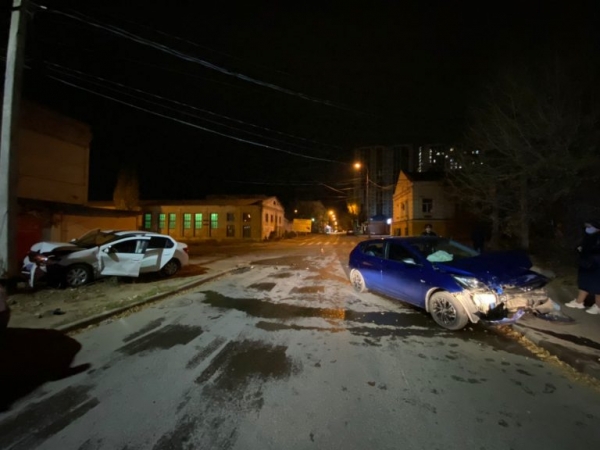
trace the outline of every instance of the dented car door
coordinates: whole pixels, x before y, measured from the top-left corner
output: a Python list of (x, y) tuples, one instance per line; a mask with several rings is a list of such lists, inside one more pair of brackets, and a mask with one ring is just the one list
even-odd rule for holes
[(135, 277), (139, 276), (140, 270), (149, 239), (148, 237), (137, 236), (122, 239), (112, 243), (101, 246), (98, 253), (101, 275), (122, 276)]

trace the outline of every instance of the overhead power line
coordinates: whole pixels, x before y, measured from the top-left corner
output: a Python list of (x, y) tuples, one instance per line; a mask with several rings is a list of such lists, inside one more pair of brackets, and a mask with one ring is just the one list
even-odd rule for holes
[(188, 121), (183, 120), (142, 107), (108, 95), (103, 94), (88, 88), (76, 84), (53, 75), (47, 75), (48, 77), (61, 83), (87, 92), (116, 102), (147, 113), (186, 125), (214, 134), (221, 136), (240, 142), (269, 149), (306, 159), (319, 161), (346, 164), (342, 162), (330, 159), (306, 155), (277, 147), (246, 139), (241, 138), (198, 125)]
[(207, 68), (232, 77), (280, 92), (306, 100), (311, 102), (323, 104), (327, 106), (355, 113), (364, 114), (364, 113), (330, 101), (320, 99), (267, 82), (230, 70), (194, 56), (174, 49), (168, 46), (142, 37), (118, 27), (101, 23), (80, 13), (69, 13), (34, 3), (31, 4), (35, 6), (49, 12), (73, 19), (73, 20), (85, 23), (93, 27), (107, 31), (138, 43), (161, 51), (187, 61), (195, 63)]
[[(174, 109), (167, 106), (161, 105), (135, 95), (117, 90), (105, 85), (89, 80), (91, 78), (115, 86), (165, 101), (194, 110), (199, 112), (254, 128), (259, 129), (295, 139), (323, 146), (328, 146), (337, 149), (341, 149), (341, 147), (323, 143), (268, 128), (220, 114), (182, 102), (152, 93), (101, 77), (93, 75), (55, 63), (48, 61), (43, 61), (49, 68), (62, 74), (82, 80), (138, 99), (164, 107), (168, 109)], [(177, 111), (212, 123), (249, 134), (284, 143), (300, 148), (311, 149), (311, 148), (269, 137), (238, 128), (227, 125), (193, 114), (182, 111), (178, 109)], [(78, 74), (89, 79), (76, 76), (72, 73)]]

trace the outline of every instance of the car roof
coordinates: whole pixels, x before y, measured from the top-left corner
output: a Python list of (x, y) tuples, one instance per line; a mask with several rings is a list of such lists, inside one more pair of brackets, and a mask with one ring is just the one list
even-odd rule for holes
[(138, 236), (162, 237), (170, 239), (174, 241), (175, 241), (175, 239), (168, 235), (163, 234), (159, 233), (146, 231), (142, 230), (131, 230), (129, 231), (115, 231), (114, 234), (120, 236), (127, 236), (131, 235)]

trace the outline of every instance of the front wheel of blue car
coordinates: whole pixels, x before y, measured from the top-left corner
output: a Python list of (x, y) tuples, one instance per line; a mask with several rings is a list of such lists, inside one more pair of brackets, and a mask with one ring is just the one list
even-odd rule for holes
[(431, 297), (429, 301), (429, 311), (436, 323), (444, 328), (455, 331), (464, 328), (469, 322), (468, 316), (463, 306), (454, 296), (447, 292), (436, 292)]

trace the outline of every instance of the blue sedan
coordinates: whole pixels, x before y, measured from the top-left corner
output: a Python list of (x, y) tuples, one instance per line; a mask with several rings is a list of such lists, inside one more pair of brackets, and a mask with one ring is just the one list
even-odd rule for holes
[(372, 290), (427, 310), (439, 325), (450, 330), (463, 329), (469, 322), (476, 323), (480, 320), (499, 323), (505, 323), (518, 320), (527, 308), (531, 308), (549, 300), (543, 286), (549, 281), (545, 276), (531, 270), (531, 261), (523, 251), (481, 253), (450, 239), (438, 237), (390, 237), (362, 241), (351, 251), (349, 259), (350, 281), (357, 292)]

